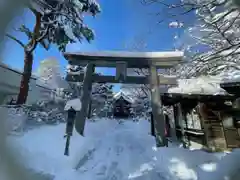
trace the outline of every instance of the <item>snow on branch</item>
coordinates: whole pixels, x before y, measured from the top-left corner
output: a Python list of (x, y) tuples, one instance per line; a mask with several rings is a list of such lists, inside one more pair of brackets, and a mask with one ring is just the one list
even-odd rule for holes
[(174, 28), (181, 28), (185, 25), (181, 22), (174, 21), (169, 23), (169, 27)]
[[(240, 12), (238, 8), (230, 1), (223, 0), (219, 1), (214, 0), (209, 2), (208, 6), (199, 6), (196, 12), (196, 21), (194, 25), (186, 29), (184, 34), (177, 39), (177, 48), (185, 52), (185, 63), (177, 66), (173, 68), (170, 72), (178, 76), (186, 78), (192, 77), (196, 77), (202, 75), (217, 75), (222, 72), (227, 73), (233, 71), (239, 71), (240, 63), (239, 59), (240, 57), (240, 32), (239, 28), (240, 20)], [(183, 3), (189, 2), (197, 4), (200, 2), (189, 0), (190, 1), (183, 0)]]

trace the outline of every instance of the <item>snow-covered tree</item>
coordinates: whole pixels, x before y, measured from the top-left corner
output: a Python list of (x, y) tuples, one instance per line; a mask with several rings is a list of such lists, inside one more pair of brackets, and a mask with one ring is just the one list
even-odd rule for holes
[(69, 85), (63, 77), (62, 77), (60, 65), (58, 60), (54, 58), (51, 57), (41, 61), (36, 73), (37, 78), (37, 84), (41, 85), (45, 87), (48, 87), (54, 91), (53, 96), (52, 98), (56, 101), (64, 101), (69, 98), (70, 93), (72, 93)]
[[(91, 111), (90, 113), (95, 116), (99, 116), (101, 113), (101, 116), (104, 116), (108, 114), (112, 111), (113, 91), (113, 85), (108, 84), (104, 83), (93, 83), (92, 85), (91, 104)], [(77, 98), (77, 97), (81, 97), (81, 93), (83, 85), (83, 83), (81, 82), (69, 82), (69, 86), (70, 86), (73, 92), (72, 97)], [(77, 74), (84, 73), (85, 71), (85, 67), (69, 65), (67, 65), (66, 70), (68, 74)], [(94, 73), (97, 74), (101, 74), (99, 73)]]
[[(203, 75), (201, 74), (207, 75), (208, 74), (213, 75), (221, 73), (225, 71), (239, 71), (239, 47), (240, 43), (239, 38), (240, 38), (239, 29), (239, 17), (240, 11), (229, 1), (222, 1), (221, 4), (212, 3), (205, 7), (199, 8), (196, 12), (197, 21), (196, 21), (195, 25), (185, 30), (186, 34), (184, 40), (186, 42), (181, 44), (182, 49), (187, 53), (186, 60), (189, 61), (180, 68), (176, 71), (185, 77)], [(183, 68), (185, 69), (183, 72)]]
[[(58, 60), (52, 57), (41, 61), (36, 73), (35, 74), (37, 78), (37, 85), (43, 86), (41, 87), (44, 91), (40, 91), (40, 96), (38, 100), (38, 101), (31, 105), (30, 109), (29, 118), (30, 119), (34, 121), (38, 121), (50, 123), (54, 123), (59, 121), (60, 120), (64, 120), (64, 106), (67, 100), (69, 100), (71, 96), (70, 95), (68, 83), (65, 81), (61, 74), (61, 72), (60, 65)], [(51, 89), (53, 93), (49, 94), (49, 92)], [(44, 90), (46, 87), (46, 91)], [(43, 97), (45, 98), (40, 98)]]
[(67, 88), (68, 86), (66, 82), (63, 78), (61, 74), (61, 72), (60, 65), (58, 60), (52, 57), (41, 61), (36, 73), (38, 79), (38, 83), (47, 87), (51, 87), (51, 89), (63, 88)]
[(141, 97), (135, 98), (135, 100), (133, 104), (132, 105), (132, 109), (131, 107), (132, 114), (135, 118), (142, 117), (146, 118), (149, 117), (149, 113), (151, 112), (151, 105), (149, 97), (146, 96), (142, 98)]
[[(98, 116), (104, 116), (112, 112), (113, 93), (113, 85), (111, 85), (103, 83), (94, 83), (92, 84), (91, 103), (90, 107), (91, 109), (91, 115)], [(82, 82), (78, 82), (74, 83), (69, 83), (70, 87), (71, 87), (73, 92), (72, 97), (73, 98), (81, 97), (82, 86)]]
[(171, 1), (145, 0), (146, 3), (151, 1), (153, 4), (161, 6), (161, 10), (165, 13), (157, 12), (162, 15), (161, 17), (161, 21), (168, 19), (173, 20), (168, 26), (175, 27), (182, 26), (186, 21), (182, 23), (183, 18), (181, 19), (182, 16), (190, 16), (195, 19), (194, 23), (189, 26), (184, 25), (185, 31), (181, 36), (176, 38), (177, 43), (176, 47), (180, 50), (185, 50), (185, 63), (178, 66), (169, 72), (180, 76), (189, 78), (189, 77), (209, 74), (214, 75), (224, 72), (239, 71), (239, 44), (240, 46), (239, 35), (239, 6), (236, 6), (238, 1), (232, 0), (214, 0), (210, 1), (206, 0), (182, 0), (181, 2)]
[(92, 94), (92, 99), (91, 97), (92, 103), (91, 107), (92, 111), (91, 114), (97, 116), (107, 116), (112, 112), (113, 94), (113, 85), (111, 85), (103, 83), (95, 83), (94, 85), (93, 83)]
[(49, 44), (56, 44), (60, 51), (65, 51), (67, 43), (73, 43), (78, 41), (82, 42), (83, 38), (90, 42), (94, 38), (94, 34), (92, 30), (85, 25), (83, 19), (84, 13), (90, 14), (94, 16), (100, 12), (99, 4), (92, 0), (60, 0), (30, 0), (29, 2), (25, 3), (25, 7), (35, 16), (35, 24), (33, 30), (27, 27), (24, 24), (15, 30), (25, 33), (29, 39), (27, 43), (22, 42), (11, 34), (6, 34), (7, 37), (13, 40), (23, 47), (25, 55), (24, 60), (24, 71), (20, 87), (20, 91), (17, 102), (19, 104), (25, 103), (28, 93), (29, 86), (29, 82), (32, 72), (33, 56), (33, 52), (36, 48), (38, 44), (41, 44), (45, 49), (49, 49)]

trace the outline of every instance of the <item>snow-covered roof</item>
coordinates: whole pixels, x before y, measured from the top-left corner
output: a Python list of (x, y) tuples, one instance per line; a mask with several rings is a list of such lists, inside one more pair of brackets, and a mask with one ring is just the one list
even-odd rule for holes
[(228, 71), (226, 72), (224, 72), (219, 75), (222, 79), (222, 83), (227, 82), (240, 82), (240, 71), (230, 71), (230, 72)]
[(178, 82), (178, 86), (176, 87), (170, 88), (168, 89), (168, 93), (175, 93), (194, 94), (207, 94), (212, 95), (223, 94), (227, 94), (227, 93), (224, 89), (220, 87), (220, 84), (225, 83), (240, 82), (240, 70), (236, 70), (231, 69), (223, 71), (217, 75), (213, 76), (201, 76), (197, 78), (185, 79), (179, 79)]
[(184, 53), (181, 51), (175, 51), (157, 52), (135, 52), (117, 51), (106, 51), (102, 52), (103, 51), (99, 52), (85, 52), (69, 53), (65, 53), (66, 55), (71, 54), (82, 56), (90, 56), (107, 57), (123, 57), (142, 58), (164, 58), (175, 57), (179, 57), (179, 58), (183, 57)]
[(177, 87), (169, 88), (168, 91), (169, 93), (173, 93), (192, 94), (205, 94), (212, 95), (227, 94), (227, 92), (219, 86), (222, 80), (222, 78), (218, 76), (201, 76), (203, 77), (188, 79), (179, 79), (178, 81), (178, 85)]
[(134, 103), (134, 100), (130, 97), (126, 95), (123, 91), (120, 91), (114, 95), (113, 98), (116, 100), (120, 99), (121, 97), (125, 100), (131, 103)]

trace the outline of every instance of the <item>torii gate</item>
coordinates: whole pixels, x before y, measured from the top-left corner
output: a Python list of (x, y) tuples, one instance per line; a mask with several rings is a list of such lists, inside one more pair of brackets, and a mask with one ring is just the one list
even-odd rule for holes
[[(66, 78), (67, 81), (78, 82), (83, 81), (83, 90), (81, 98), (82, 104), (82, 109), (78, 114), (76, 119), (75, 126), (76, 131), (81, 135), (83, 135), (86, 117), (87, 117), (90, 100), (92, 85), (93, 82), (102, 83), (117, 83), (140, 84), (150, 84), (151, 90), (151, 102), (154, 121), (155, 130), (156, 138), (156, 143), (158, 147), (164, 146), (166, 142), (164, 134), (165, 120), (163, 115), (161, 99), (160, 98), (159, 85), (176, 84), (176, 78), (167, 78), (163, 76), (158, 76), (157, 70), (161, 68), (162, 69), (170, 68), (178, 64), (182, 61), (183, 56), (183, 52), (177, 51), (171, 52), (110, 52), (68, 53), (64, 53), (64, 57), (68, 60), (69, 65), (75, 65), (86, 66), (85, 74), (68, 74)], [(150, 71), (150, 77), (132, 76), (127, 76), (127, 68), (148, 68)], [(116, 67), (116, 76), (111, 76), (96, 75), (92, 73), (94, 73), (95, 67)]]

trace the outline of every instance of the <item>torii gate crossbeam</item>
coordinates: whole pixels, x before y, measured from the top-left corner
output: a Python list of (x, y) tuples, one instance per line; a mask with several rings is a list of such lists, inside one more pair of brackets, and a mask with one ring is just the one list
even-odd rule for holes
[[(68, 60), (69, 64), (74, 65), (87, 66), (86, 70), (84, 75), (75, 76), (75, 80), (71, 74), (67, 75), (67, 80), (71, 81), (77, 81), (83, 80), (83, 90), (81, 98), (82, 104), (82, 109), (78, 114), (76, 119), (75, 128), (79, 134), (83, 135), (86, 117), (90, 99), (92, 84), (94, 82), (124, 83), (140, 83), (145, 84), (149, 83), (151, 88), (151, 100), (154, 123), (156, 136), (156, 142), (157, 146), (164, 146), (166, 142), (165, 136), (164, 135), (165, 121), (162, 109), (162, 105), (160, 97), (159, 86), (161, 84), (168, 84), (167, 82), (161, 83), (161, 77), (158, 76), (158, 69), (170, 68), (178, 64), (182, 61), (183, 56), (183, 52), (175, 51), (173, 52), (105, 52), (83, 53), (65, 53), (64, 57)], [(150, 76), (145, 78), (141, 77), (137, 77), (131, 78), (127, 76), (127, 68), (148, 68), (150, 71)], [(106, 77), (102, 76), (97, 76), (93, 75), (95, 67), (116, 67), (117, 72), (115, 77), (110, 76)]]

